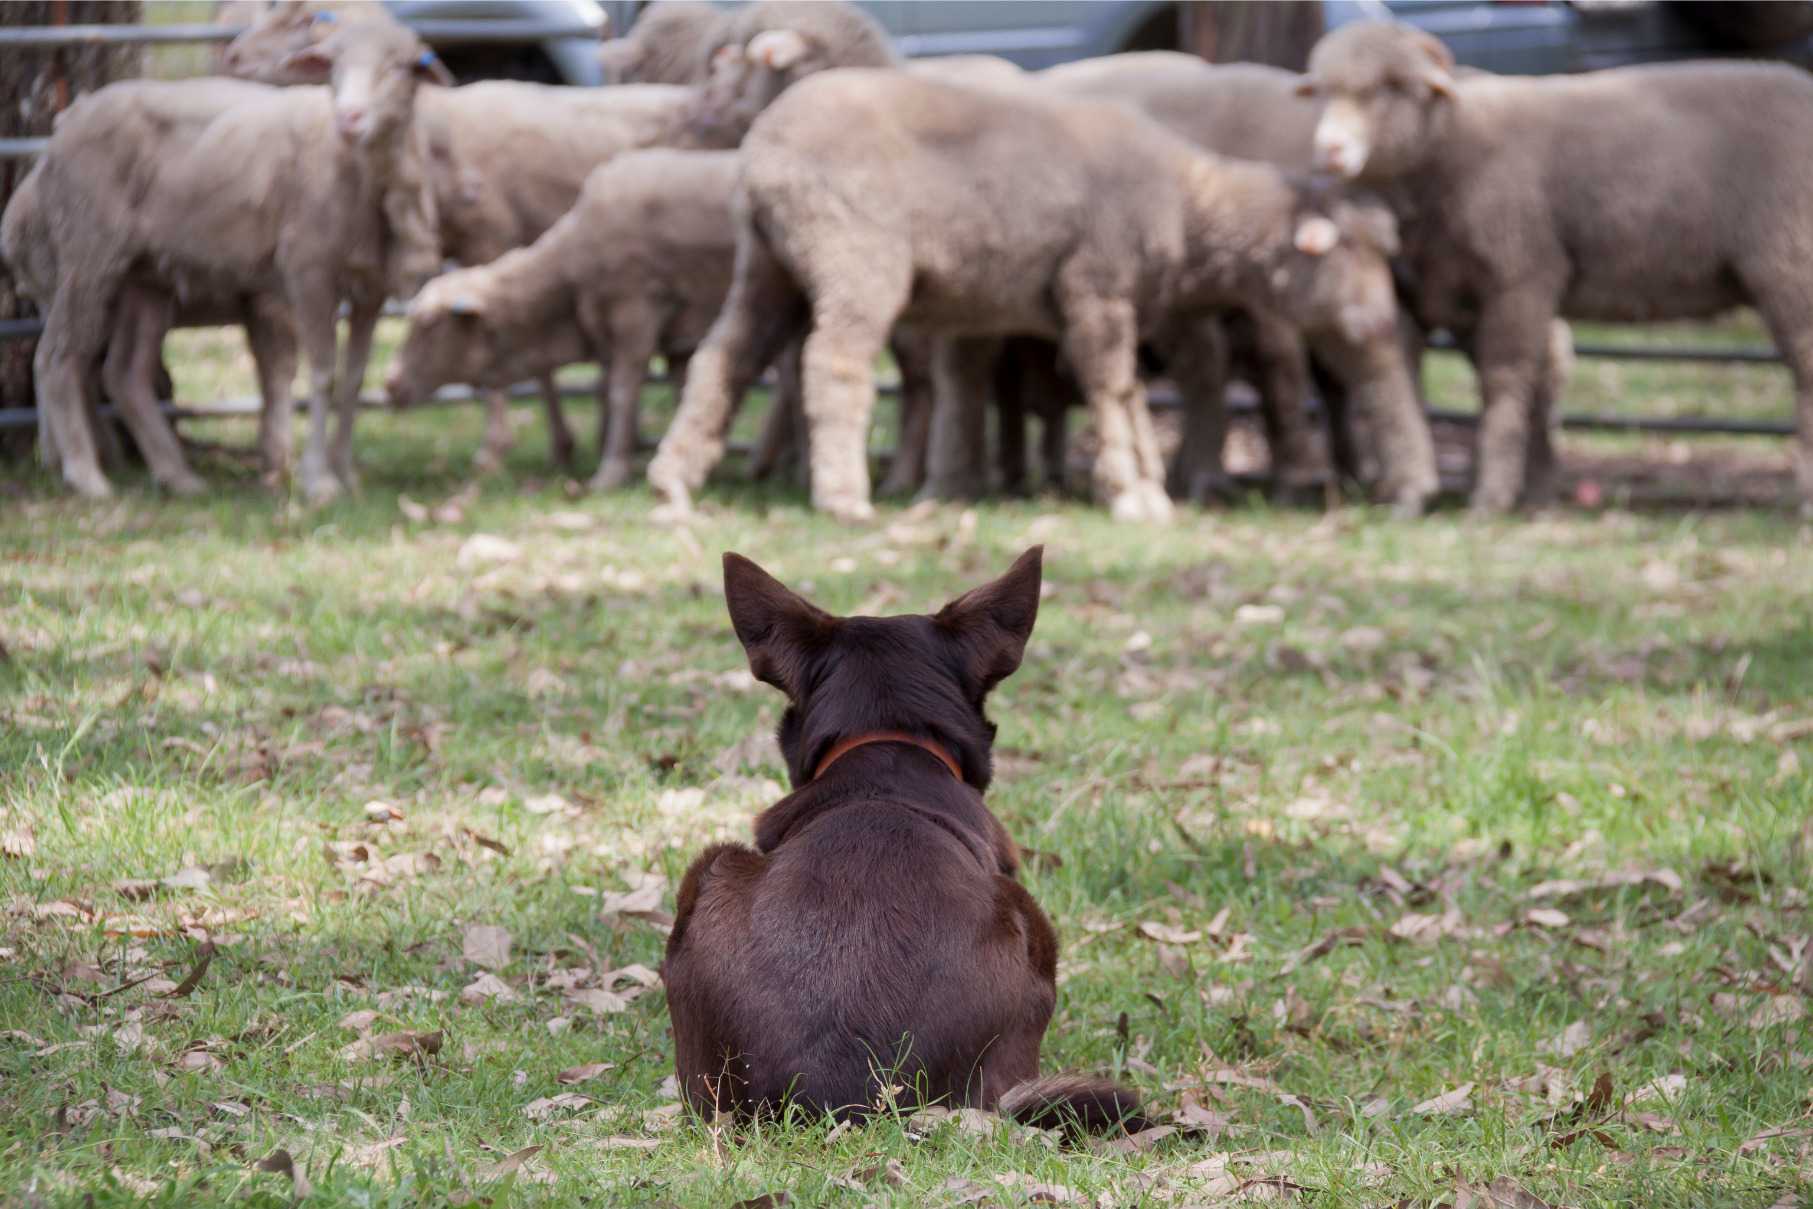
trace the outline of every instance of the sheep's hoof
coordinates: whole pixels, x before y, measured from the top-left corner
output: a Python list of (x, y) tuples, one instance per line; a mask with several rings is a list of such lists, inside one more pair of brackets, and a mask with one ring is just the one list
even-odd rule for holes
[(630, 477), (630, 468), (627, 462), (607, 461), (602, 463), (589, 481), (588, 486), (590, 490), (600, 492), (615, 490), (624, 486)]
[(555, 439), (550, 448), (550, 463), (553, 468), (562, 469), (570, 466), (576, 454), (576, 443), (569, 435), (561, 439)]
[(840, 522), (847, 524), (867, 523), (874, 520), (876, 513), (869, 499), (858, 497), (832, 497), (819, 502), (818, 509)]
[(282, 490), (287, 480), (287, 474), (285, 470), (277, 468), (263, 470), (257, 481), (260, 488), (267, 491), (278, 492)]
[(505, 451), (486, 445), (475, 454), (472, 463), (472, 469), (475, 474), (492, 474), (501, 471), (505, 464)]
[(98, 500), (110, 498), (114, 491), (105, 475), (96, 467), (81, 467), (73, 469), (65, 469), (65, 484), (78, 495), (84, 498)]
[(321, 468), (310, 469), (305, 467), (301, 477), (303, 492), (311, 506), (318, 507), (332, 503), (342, 492), (341, 483), (333, 476)]
[(1115, 520), (1166, 524), (1173, 518), (1174, 508), (1161, 484), (1144, 480), (1115, 496), (1110, 504), (1110, 512)]
[(185, 471), (166, 482), (160, 483), (164, 490), (175, 496), (196, 496), (208, 492), (208, 483), (193, 472)]

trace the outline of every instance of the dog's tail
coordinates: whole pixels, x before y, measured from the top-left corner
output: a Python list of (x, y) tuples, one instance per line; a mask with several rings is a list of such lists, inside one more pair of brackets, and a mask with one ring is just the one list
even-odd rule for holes
[(1002, 1095), (998, 1111), (1022, 1124), (1040, 1128), (1100, 1134), (1123, 1130), (1131, 1134), (1150, 1127), (1151, 1123), (1144, 1115), (1138, 1093), (1119, 1084), (1077, 1075), (1049, 1075), (1018, 1084)]

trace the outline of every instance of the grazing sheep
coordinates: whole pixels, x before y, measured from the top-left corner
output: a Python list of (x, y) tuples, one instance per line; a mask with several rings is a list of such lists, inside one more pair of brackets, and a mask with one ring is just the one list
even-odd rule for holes
[[(290, 69), (332, 82), (329, 88), (280, 89), (229, 80), (118, 83), (82, 99), (63, 117), (44, 155), (38, 186), (50, 224), (57, 280), (35, 362), (41, 406), (47, 412), (66, 483), (84, 495), (108, 495), (82, 405), (84, 372), (108, 342), (110, 311), (137, 274), (148, 271), (177, 299), (280, 298), (293, 318), (310, 368), (310, 433), (302, 465), (303, 487), (317, 500), (357, 485), (350, 447), (354, 409), (379, 309), (386, 296), (412, 292), (440, 263), (435, 205), (412, 117), (418, 80), (444, 77), (444, 70), (413, 34), (391, 23), (342, 24), (330, 37), (289, 57)], [(337, 311), (343, 301), (351, 313), (344, 374), (335, 390)], [(331, 403), (340, 419), (331, 450), (328, 445), (327, 412)]]
[[(1389, 336), (1378, 348), (1349, 348), (1339, 328), (1301, 332), (1275, 315), (1257, 311), (1234, 319), (1230, 349), (1244, 376), (1260, 390), (1277, 479), (1286, 487), (1306, 484), (1317, 477), (1302, 401), (1310, 394), (1310, 353), (1331, 381), (1326, 391), (1336, 466), (1355, 476), (1365, 461), (1377, 462), (1377, 492), (1404, 513), (1417, 514), (1438, 489), (1433, 444), (1415, 387), (1414, 374)], [(1191, 56), (1162, 51), (1116, 55), (1049, 68), (1033, 76), (1041, 84), (1073, 95), (1125, 101), (1190, 142), (1219, 154), (1276, 164), (1294, 172), (1312, 167), (1317, 105), (1299, 94), (1301, 75), (1258, 64), (1211, 65)], [(1195, 414), (1222, 405), (1219, 398), (1186, 401), (1192, 418), (1206, 427), (1187, 441), (1172, 468), (1172, 490), (1194, 499), (1226, 487), (1216, 435), (1225, 431), (1225, 418)], [(1355, 427), (1366, 430), (1373, 440), (1354, 443)]]
[[(514, 81), (483, 81), (423, 95), (416, 109), (430, 154), (444, 256), (460, 265), (477, 265), (535, 240), (572, 207), (590, 170), (624, 151), (659, 144), (691, 92), (675, 85), (650, 84), (606, 89), (577, 89)], [(389, 20), (382, 7), (355, 0), (285, 0), (235, 39), (226, 58), (235, 75), (275, 82), (291, 82), (280, 60), (370, 7)], [(506, 391), (488, 391), (485, 434), (473, 466), (482, 472), (500, 469), (514, 441)], [(551, 375), (541, 375), (540, 384), (554, 464), (567, 465), (576, 449)], [(645, 24), (667, 5), (657, 5), (643, 19)]]
[(626, 35), (603, 43), (597, 54), (609, 81), (614, 84), (653, 83), (692, 85), (703, 82), (709, 74), (712, 53), (717, 49), (719, 32), (730, 16), (724, 10), (702, 0), (659, 0), (638, 13), (634, 26)]
[(868, 14), (848, 3), (814, 0), (760, 0), (731, 12), (718, 30), (710, 58), (710, 73), (676, 124), (669, 141), (676, 146), (731, 149), (740, 145), (753, 120), (789, 86), (811, 75), (835, 67), (896, 67), (904, 65), (882, 28)]
[[(871, 517), (866, 445), (874, 399), (873, 360), (897, 320), (935, 335), (965, 338), (1024, 333), (1059, 339), (1089, 401), (1103, 448), (1093, 468), (1097, 491), (1118, 517), (1162, 519), (1172, 511), (1134, 357), (1142, 333), (1161, 344), (1178, 338), (1197, 314), (1235, 305), (1264, 306), (1317, 326), (1338, 317), (1360, 339), (1391, 322), (1391, 283), (1383, 252), (1359, 226), (1323, 215), (1275, 168), (1217, 160), (1124, 108), (1051, 98), (1028, 90), (962, 88), (895, 71), (849, 69), (819, 74), (787, 90), (752, 127), (744, 146), (735, 282), (722, 314), (694, 361), (679, 411), (650, 468), (649, 479), (674, 511), (683, 511), (723, 450), (722, 424), (745, 381), (787, 337), (809, 328), (802, 366), (815, 507), (851, 521)], [(950, 369), (974, 374), (974, 360), (953, 351)]]
[(1813, 213), (1813, 170), (1804, 151), (1813, 139), (1813, 79), (1784, 64), (1703, 62), (1618, 69), (1570, 77), (1455, 76), (1447, 48), (1418, 30), (1363, 22), (1328, 35), (1312, 52), (1308, 83), (1324, 101), (1314, 145), (1325, 167), (1383, 191), (1400, 218), (1418, 320), (1450, 330), (1475, 360), (1483, 398), (1472, 508), (1483, 514), (1502, 513), (1520, 502), (1529, 460), (1542, 469), (1542, 382), (1559, 371), (1552, 351), (1554, 317), (1616, 322), (1705, 317), (1747, 302), (1759, 309), (1795, 381), (1800, 438), (1797, 467), (1802, 497), (1813, 505)]
[[(448, 258), (461, 265), (480, 265), (533, 242), (574, 206), (589, 172), (625, 152), (659, 143), (690, 94), (688, 89), (669, 84), (639, 84), (599, 89), (577, 89), (511, 81), (484, 81), (426, 95), (421, 106), (429, 134), (443, 246)], [(489, 393), (486, 434), (474, 464), (480, 471), (500, 468), (514, 438), (508, 420), (508, 397), (500, 388)], [(540, 377), (554, 460), (564, 466), (575, 448), (550, 375)]]
[(428, 283), (412, 305), (408, 335), (387, 370), (386, 385), (392, 404), (407, 406), (449, 381), (499, 388), (576, 360), (598, 360), (604, 368), (601, 396), (608, 400), (608, 426), (600, 429), (601, 463), (591, 486), (612, 489), (627, 479), (636, 439), (637, 404), (652, 355), (660, 351), (675, 365), (692, 352), (716, 318), (730, 284), (736, 237), (731, 207), (738, 155), (658, 149), (629, 152), (592, 171), (575, 206), (536, 241), (482, 266), (455, 270)]

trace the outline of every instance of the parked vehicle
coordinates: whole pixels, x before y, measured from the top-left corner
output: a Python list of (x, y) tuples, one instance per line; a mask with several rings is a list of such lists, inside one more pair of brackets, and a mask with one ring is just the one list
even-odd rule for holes
[[(1462, 65), (1504, 74), (1547, 74), (1658, 60), (1738, 54), (1809, 62), (1813, 57), (1813, 0), (1572, 0), (1324, 0), (1324, 27), (1331, 30), (1357, 20), (1391, 18), (1440, 36)], [(1082, 58), (1135, 50), (1179, 49), (1179, 5), (1173, 0), (855, 0), (878, 19), (907, 57), (993, 53), (1032, 70)], [(603, 83), (591, 36), (527, 42), (512, 38), (436, 46), (459, 79), (512, 78), (579, 85)], [(608, 34), (629, 29), (645, 0), (385, 0), (397, 17), (412, 24), (446, 18), (553, 22)]]

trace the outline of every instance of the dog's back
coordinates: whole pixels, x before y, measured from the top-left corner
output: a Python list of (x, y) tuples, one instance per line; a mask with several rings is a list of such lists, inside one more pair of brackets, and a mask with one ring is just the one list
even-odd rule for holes
[(1037, 1080), (1039, 1047), (1055, 1001), (1056, 940), (1049, 922), (1017, 879), (1017, 854), (1003, 826), (984, 806), (994, 733), (981, 708), (991, 688), (1017, 667), (1037, 613), (1041, 551), (1033, 550), (1002, 577), (930, 616), (838, 619), (819, 611), (740, 556), (725, 555), (727, 604), (756, 676), (788, 693), (779, 738), (796, 790), (757, 819), (754, 848), (724, 844), (701, 853), (682, 882), (665, 970), (681, 1088), (696, 1111), (747, 1115), (788, 1102), (844, 1117), (874, 1110), (889, 1096), (905, 1107), (930, 1101), (1008, 1110), (1029, 1121), (1068, 1115), (1090, 1125), (1110, 1124), (1137, 1111), (1137, 1100), (1114, 1085)]
[[(925, 1099), (980, 1105), (1036, 1073), (1039, 1041), (1052, 1010), (1055, 940), (1048, 922), (998, 858), (1000, 824), (982, 806), (980, 795), (927, 752), (902, 743), (876, 743), (851, 752), (823, 777), (772, 808), (762, 821), (785, 838), (763, 854), (723, 849), (706, 869), (696, 865), (680, 895), (686, 935), (677, 923), (667, 972), (676, 1036), (713, 1033), (718, 1054), (735, 1055), (736, 1107), (777, 1104), (783, 1097), (827, 1111), (875, 1107), (879, 1075)], [(698, 1075), (711, 1076), (711, 1054), (696, 1054)]]

